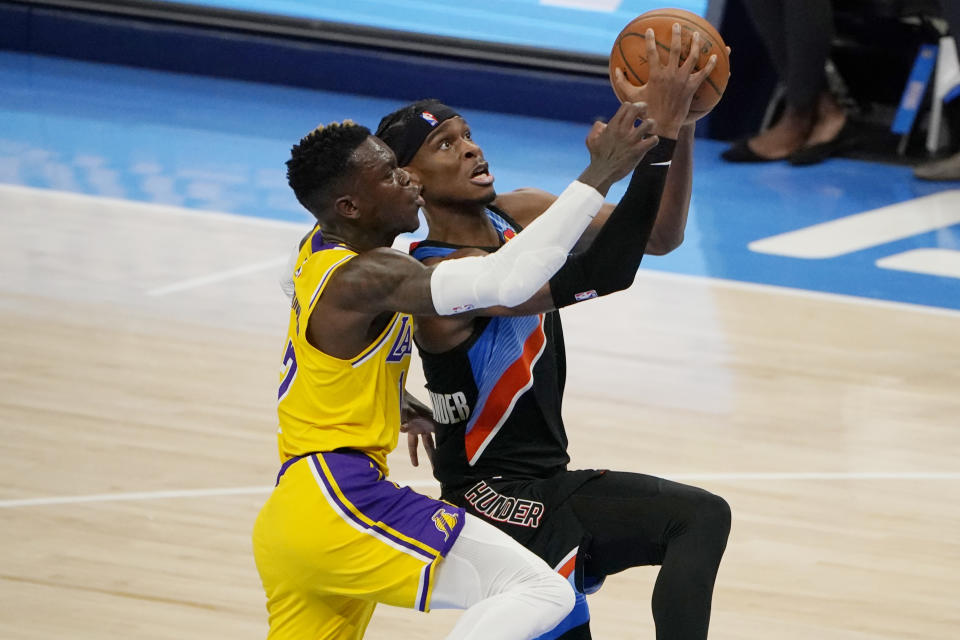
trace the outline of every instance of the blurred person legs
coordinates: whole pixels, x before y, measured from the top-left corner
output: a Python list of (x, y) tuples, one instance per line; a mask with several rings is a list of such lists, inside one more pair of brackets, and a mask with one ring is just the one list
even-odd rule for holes
[(922, 164), (914, 169), (914, 176), (920, 179), (935, 181), (960, 181), (960, 151), (946, 158)]
[(801, 163), (817, 158), (821, 159), (830, 153), (846, 123), (846, 113), (828, 89), (825, 67), (834, 31), (831, 0), (742, 0), (768, 50), (772, 62), (785, 89), (785, 107), (778, 121), (771, 127), (748, 139), (739, 141), (722, 154), (724, 159), (735, 162), (758, 162), (786, 159), (797, 153)]

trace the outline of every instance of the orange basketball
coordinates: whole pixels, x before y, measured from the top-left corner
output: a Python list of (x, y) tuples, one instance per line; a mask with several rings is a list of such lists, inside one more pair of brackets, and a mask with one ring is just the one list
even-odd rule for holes
[[(647, 12), (632, 20), (619, 34), (612, 49), (609, 62), (609, 75), (612, 84), (615, 68), (620, 67), (629, 81), (636, 86), (641, 86), (647, 82), (649, 69), (646, 57), (645, 33), (649, 27), (654, 30), (661, 63), (667, 62), (672, 40), (672, 27), (674, 23), (680, 23), (682, 48), (686, 50), (689, 46), (694, 32), (700, 32), (700, 45), (699, 60), (696, 66), (698, 70), (706, 65), (711, 55), (717, 54), (717, 63), (713, 72), (704, 82), (694, 96), (691, 106), (691, 115), (701, 115), (714, 107), (720, 99), (726, 87), (729, 74), (729, 61), (725, 44), (717, 31), (705, 18), (685, 10), (673, 8), (664, 8)], [(622, 102), (625, 97), (617, 93)]]

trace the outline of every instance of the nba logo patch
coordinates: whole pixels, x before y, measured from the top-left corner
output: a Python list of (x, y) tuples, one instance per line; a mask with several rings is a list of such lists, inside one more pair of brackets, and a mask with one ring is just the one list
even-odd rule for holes
[(582, 301), (598, 297), (596, 290), (590, 290), (578, 293), (574, 296), (576, 301)]
[(420, 114), (423, 119), (427, 122), (433, 127), (437, 126), (438, 122), (437, 118), (429, 112), (425, 111)]

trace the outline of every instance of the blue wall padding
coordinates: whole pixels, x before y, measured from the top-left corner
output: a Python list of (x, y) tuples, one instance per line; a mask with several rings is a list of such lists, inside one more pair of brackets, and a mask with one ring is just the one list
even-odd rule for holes
[(618, 104), (605, 77), (413, 54), (183, 24), (5, 2), (0, 2), (0, 48), (92, 61), (311, 88), (407, 100), (431, 96), (461, 107), (585, 122), (612, 115)]

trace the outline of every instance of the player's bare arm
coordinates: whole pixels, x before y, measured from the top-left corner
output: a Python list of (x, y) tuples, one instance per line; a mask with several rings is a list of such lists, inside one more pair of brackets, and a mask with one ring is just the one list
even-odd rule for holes
[(353, 357), (367, 347), (386, 326), (393, 314), (398, 311), (419, 314), (435, 314), (430, 292), (430, 279), (432, 270), (405, 254), (389, 248), (378, 248), (366, 252), (353, 258), (333, 275), (316, 304), (308, 321), (307, 336), (312, 345), (330, 356), (345, 359)]
[[(658, 138), (650, 134), (657, 123), (647, 116), (639, 126), (635, 125), (636, 118), (646, 116), (645, 105), (639, 103), (635, 105), (623, 104), (609, 124), (595, 123), (587, 137), (586, 144), (591, 154), (591, 163), (577, 180), (595, 186), (599, 193), (606, 193), (613, 182), (623, 177), (625, 173), (611, 167), (621, 167), (632, 162), (630, 150), (637, 152), (642, 149), (641, 157), (658, 142)], [(438, 352), (446, 350), (460, 343), (471, 334), (474, 318), (478, 315), (528, 315), (552, 309), (555, 305), (550, 286), (547, 282), (530, 297), (515, 305), (496, 305), (449, 317), (419, 317), (417, 323), (417, 335), (420, 346), (429, 351)], [(461, 249), (442, 259), (426, 260), (427, 265), (435, 265), (451, 259), (483, 255), (484, 251), (477, 249)]]
[[(695, 118), (689, 114), (692, 97), (717, 65), (714, 56), (700, 72), (695, 70), (696, 56), (682, 56), (680, 28), (676, 24), (672, 35), (671, 52), (668, 60), (664, 65), (656, 53), (656, 43), (651, 31), (645, 35), (651, 69), (648, 83), (641, 87), (634, 86), (619, 71), (614, 80), (620, 93), (632, 101), (647, 101), (649, 116), (656, 121), (655, 135), (677, 141), (654, 228), (645, 250), (648, 255), (663, 255), (677, 248), (682, 242), (688, 213), (692, 182), (692, 167)], [(500, 195), (495, 203), (522, 225), (529, 224), (550, 204), (554, 195), (541, 190), (527, 188)], [(575, 250), (582, 250), (588, 247), (615, 207), (613, 203), (606, 203), (582, 237)], [(699, 34), (694, 34), (688, 54), (699, 47)]]
[(408, 453), (413, 466), (419, 466), (418, 447), (418, 442), (422, 442), (423, 446), (428, 458), (428, 462), (433, 466), (436, 448), (434, 439), (435, 425), (433, 418), (433, 410), (407, 391), (404, 391), (400, 431), (407, 435), (408, 445)]
[[(655, 123), (648, 118), (637, 126), (636, 121), (645, 116), (644, 106), (625, 102), (607, 125), (595, 123), (586, 140), (592, 162), (541, 218), (502, 251), (486, 256), (472, 256), (427, 267), (410, 256), (382, 246), (363, 251), (334, 273), (308, 319), (307, 336), (313, 346), (334, 357), (351, 358), (367, 346), (387, 324), (394, 311), (422, 315), (451, 315), (485, 307), (516, 306), (537, 292), (564, 263), (570, 250), (599, 208), (602, 197), (613, 183), (627, 175), (658, 141), (650, 132)], [(408, 181), (382, 143), (374, 142), (369, 147), (371, 177), (382, 174), (390, 186), (409, 191)], [(362, 202), (359, 196), (343, 196), (334, 205), (347, 220), (360, 208), (352, 201)], [(331, 233), (329, 239), (343, 239)]]

